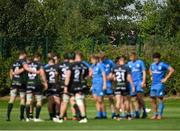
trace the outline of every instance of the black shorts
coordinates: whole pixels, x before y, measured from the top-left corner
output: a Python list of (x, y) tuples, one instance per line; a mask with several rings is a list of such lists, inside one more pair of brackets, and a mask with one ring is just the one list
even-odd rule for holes
[(114, 94), (117, 95), (127, 96), (130, 95), (130, 92), (128, 88), (117, 88), (114, 90)]
[(42, 86), (40, 85), (27, 85), (26, 90), (26, 94), (32, 93), (36, 95), (41, 95), (42, 93)]
[(26, 85), (24, 84), (20, 85), (11, 85), (11, 90), (16, 89), (20, 92), (26, 92)]
[(62, 95), (64, 91), (64, 87), (65, 87), (63, 82), (60, 82), (56, 84), (57, 91), (59, 92), (59, 95)]
[(71, 84), (68, 89), (68, 92), (74, 94), (81, 92), (84, 93), (83, 85), (79, 84)]
[(47, 96), (55, 96), (59, 97), (60, 95), (59, 90), (57, 88), (56, 84), (50, 84), (48, 85)]

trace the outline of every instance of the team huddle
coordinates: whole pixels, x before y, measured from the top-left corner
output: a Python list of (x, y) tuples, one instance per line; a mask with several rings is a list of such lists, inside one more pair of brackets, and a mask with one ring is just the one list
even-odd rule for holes
[[(41, 62), (41, 57), (38, 53), (31, 57), (27, 56), (26, 52), (22, 51), (19, 55), (19, 59), (14, 62), (10, 71), (10, 76), (12, 83), (10, 93), (10, 98), (7, 109), (7, 121), (10, 121), (10, 115), (12, 111), (14, 102), (18, 94), (20, 95), (20, 120), (39, 122), (44, 120), (40, 119), (40, 114), (42, 105), (43, 95), (47, 96), (48, 104), (48, 109), (50, 120), (57, 123), (62, 123), (68, 118), (67, 114), (68, 102), (71, 106), (72, 120), (78, 120), (79, 123), (88, 123), (87, 114), (87, 109), (85, 98), (91, 92), (94, 99), (97, 112), (95, 119), (107, 119), (107, 114), (104, 99), (106, 96), (108, 99), (110, 104), (111, 114), (111, 118), (119, 120), (124, 119), (132, 120), (133, 118), (138, 119), (147, 117), (147, 112), (143, 96), (146, 85), (146, 77), (147, 73), (145, 64), (142, 60), (138, 59), (135, 52), (130, 53), (128, 62), (125, 56), (122, 55), (117, 57), (115, 61), (113, 61), (106, 56), (104, 52), (101, 52), (90, 57), (90, 64), (83, 60), (83, 55), (80, 51), (64, 53), (63, 60), (59, 60), (57, 55), (53, 53), (48, 53), (48, 63), (44, 65)], [(166, 63), (161, 61), (161, 55), (158, 53), (153, 53), (153, 60), (154, 62), (150, 65), (149, 70), (152, 82), (150, 89), (150, 93), (153, 115), (150, 119), (162, 119), (164, 107), (163, 98), (165, 90), (165, 83), (175, 70), (172, 67)]]

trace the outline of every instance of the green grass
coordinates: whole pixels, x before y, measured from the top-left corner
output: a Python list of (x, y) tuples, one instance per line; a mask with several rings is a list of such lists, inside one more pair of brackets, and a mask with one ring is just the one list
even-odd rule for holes
[[(89, 98), (87, 104), (88, 116), (89, 120), (87, 124), (80, 124), (76, 121), (72, 121), (70, 120), (65, 122), (61, 124), (53, 123), (52, 121), (48, 121), (49, 116), (48, 115), (47, 109), (47, 105), (43, 106), (41, 114), (41, 118), (45, 119), (46, 121), (41, 123), (37, 123), (31, 122), (28, 123), (24, 122), (20, 122), (18, 118), (19, 118), (19, 110), (18, 106), (19, 102), (15, 103), (11, 119), (13, 120), (10, 122), (6, 122), (5, 119), (6, 112), (7, 100), (0, 100), (0, 130), (8, 130), (12, 129), (21, 130), (25, 129), (26, 130), (41, 130), (39, 129), (48, 130), (66, 130), (70, 129), (83, 130), (120, 130), (118, 129), (127, 130), (138, 130), (142, 129), (147, 130), (147, 129), (166, 130), (171, 130), (173, 129), (180, 130), (180, 99), (172, 99), (166, 100), (165, 105), (164, 119), (160, 121), (147, 119), (131, 120), (133, 121), (124, 120), (120, 121), (112, 120), (109, 118), (108, 120), (96, 120), (92, 119), (94, 118), (96, 114), (94, 102), (90, 99)], [(147, 105), (149, 109), (150, 108), (149, 103), (149, 101), (147, 101)], [(110, 117), (110, 114), (108, 109), (109, 117)], [(151, 113), (148, 115), (150, 116), (153, 114)]]

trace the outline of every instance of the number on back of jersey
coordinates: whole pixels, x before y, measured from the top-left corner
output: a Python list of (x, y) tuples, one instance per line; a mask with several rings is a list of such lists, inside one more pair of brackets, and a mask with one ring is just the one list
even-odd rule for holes
[[(38, 74), (32, 73), (29, 72), (28, 74), (28, 78), (31, 80), (35, 79), (35, 78), (37, 75)], [(32, 69), (35, 73), (37, 70), (35, 67), (31, 67), (31, 71)]]
[(125, 80), (125, 72), (116, 72), (116, 78), (117, 82), (124, 82)]

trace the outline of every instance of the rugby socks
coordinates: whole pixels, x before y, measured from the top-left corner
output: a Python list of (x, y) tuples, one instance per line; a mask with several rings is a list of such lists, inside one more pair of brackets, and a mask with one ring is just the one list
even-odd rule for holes
[(111, 114), (112, 120), (115, 116), (116, 118), (116, 113), (112, 112)]
[(102, 115), (101, 111), (98, 111), (97, 113), (97, 117), (100, 118), (101, 118), (101, 113)]
[(131, 112), (130, 114), (133, 119), (135, 115), (134, 112)]
[(158, 106), (158, 113), (161, 117), (163, 115), (164, 105), (163, 101), (162, 103), (161, 101)]
[(52, 119), (53, 121), (54, 113), (49, 113), (50, 119), (51, 121)]
[(41, 108), (41, 106), (36, 106), (36, 119), (39, 119)]
[(30, 105), (26, 105), (26, 115), (29, 120), (30, 117)]
[(125, 112), (122, 112), (120, 117), (122, 118), (126, 118), (126, 116)]
[(79, 108), (77, 104), (74, 104), (73, 107), (75, 109), (76, 113), (76, 117), (80, 118), (81, 116), (81, 114)]
[(107, 118), (107, 112), (102, 112), (102, 116), (103, 118)]
[(20, 105), (20, 120), (24, 119), (24, 115), (25, 105)]
[(140, 114), (139, 111), (135, 111), (135, 118), (140, 118)]
[(33, 119), (33, 112), (30, 112), (29, 115), (30, 118)]
[(12, 103), (8, 103), (7, 116), (7, 117), (8, 122), (10, 120), (10, 116), (13, 106), (13, 104)]

